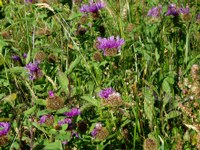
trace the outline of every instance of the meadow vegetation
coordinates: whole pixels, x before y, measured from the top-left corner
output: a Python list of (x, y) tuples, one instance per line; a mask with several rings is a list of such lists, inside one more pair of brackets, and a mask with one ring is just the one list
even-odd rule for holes
[(200, 31), (200, 4), (198, 0), (189, 1), (185, 0), (164, 1), (154, 0), (98, 0), (94, 1), (80, 0), (0, 0), (0, 150), (77, 150), (104, 150), (126, 150), (166, 150), (170, 149), (181, 150), (200, 150)]

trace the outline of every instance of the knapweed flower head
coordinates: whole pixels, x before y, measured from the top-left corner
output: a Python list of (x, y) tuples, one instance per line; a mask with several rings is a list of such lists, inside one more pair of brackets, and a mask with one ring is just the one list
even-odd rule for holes
[(48, 115), (43, 115), (40, 119), (39, 123), (42, 124), (52, 125), (54, 123), (54, 119), (53, 115), (47, 114)]
[(176, 4), (170, 4), (168, 7), (167, 14), (166, 12), (165, 16), (170, 16), (171, 15), (177, 17), (175, 16), (179, 16), (179, 14), (181, 14), (185, 15), (189, 14), (189, 6), (186, 6), (186, 8), (180, 8), (176, 7)]
[(23, 56), (23, 58), (27, 58), (27, 53), (24, 53)]
[(96, 123), (96, 125), (92, 132), (91, 133), (92, 137), (98, 139), (98, 140), (102, 140), (106, 139), (109, 134), (108, 130), (104, 127), (103, 127), (101, 123)]
[(156, 18), (160, 16), (162, 12), (162, 5), (158, 5), (157, 7), (153, 7), (153, 8), (149, 10), (147, 16), (155, 17)]
[(99, 94), (99, 97), (105, 99), (107, 99), (109, 96), (110, 95), (114, 92), (116, 92), (111, 88), (107, 88), (102, 90), (101, 90)]
[(13, 55), (11, 58), (15, 61), (20, 61), (20, 57), (17, 55)]
[(71, 124), (72, 123), (72, 119), (70, 118), (64, 118), (64, 120), (57, 121), (59, 122), (57, 123), (61, 126), (64, 124)]
[(39, 65), (39, 62), (36, 61), (35, 63), (30, 63), (26, 65), (26, 68), (29, 72), (29, 79), (32, 80), (39, 78), (42, 74), (41, 70), (38, 65)]
[(6, 122), (0, 122), (0, 137), (8, 134), (8, 133), (10, 129), (10, 123)]
[(57, 96), (52, 92), (54, 91), (49, 91), (49, 95), (46, 101), (46, 105), (47, 109), (57, 110), (63, 108), (64, 106), (64, 101), (61, 97)]
[(93, 2), (93, 0), (91, 0), (89, 4), (86, 4), (82, 5), (81, 9), (80, 7), (80, 12), (86, 13), (91, 12), (92, 13), (96, 13), (101, 9), (105, 7), (105, 4), (102, 2), (101, 1), (97, 2)]
[(112, 36), (108, 38), (103, 38), (99, 37), (97, 38), (97, 42), (96, 47), (99, 49), (103, 51), (104, 56), (112, 56), (117, 54), (117, 52), (119, 52), (121, 47), (125, 42), (124, 40), (119, 38), (119, 36), (116, 37), (116, 38), (113, 36)]
[(100, 91), (99, 96), (99, 97), (103, 99), (103, 105), (112, 106), (120, 106), (122, 103), (121, 95), (117, 92), (115, 91), (111, 88), (107, 88), (105, 89)]
[(79, 108), (72, 108), (70, 112), (65, 112), (64, 114), (69, 117), (72, 117), (80, 115), (81, 112)]

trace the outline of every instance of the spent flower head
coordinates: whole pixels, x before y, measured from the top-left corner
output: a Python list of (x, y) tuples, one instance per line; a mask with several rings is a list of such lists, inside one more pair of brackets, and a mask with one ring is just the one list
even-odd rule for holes
[(101, 1), (97, 2), (93, 2), (93, 0), (91, 0), (89, 4), (86, 4), (82, 5), (81, 9), (80, 7), (80, 12), (86, 13), (91, 12), (92, 13), (96, 13), (101, 9), (105, 7), (105, 4), (102, 2)]
[(162, 5), (158, 5), (157, 7), (153, 7), (153, 8), (149, 10), (147, 16), (155, 17), (156, 18), (160, 16), (162, 12)]
[(53, 115), (47, 114), (48, 115), (43, 115), (40, 119), (39, 123), (42, 124), (52, 125), (54, 121), (54, 119)]
[(0, 122), (0, 137), (8, 134), (8, 133), (10, 129), (10, 123), (6, 122)]
[(122, 45), (126, 43), (125, 42), (124, 40), (119, 38), (119, 36), (116, 37), (116, 38), (113, 36), (112, 36), (108, 38), (104, 38), (98, 37), (97, 39), (97, 43), (96, 47), (101, 50), (103, 51), (105, 57), (106, 56), (111, 56), (117, 54), (117, 52), (119, 52)]

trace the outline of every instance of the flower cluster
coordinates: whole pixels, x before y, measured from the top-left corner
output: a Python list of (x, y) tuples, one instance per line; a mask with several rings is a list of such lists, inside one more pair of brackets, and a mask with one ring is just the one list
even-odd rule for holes
[(26, 68), (29, 72), (29, 79), (32, 80), (39, 78), (42, 74), (41, 70), (38, 65), (39, 65), (39, 62), (37, 61), (34, 63), (30, 63), (26, 65)]
[(80, 12), (89, 13), (87, 12), (96, 13), (101, 9), (105, 7), (105, 4), (102, 2), (101, 1), (97, 2), (96, 3), (91, 0), (89, 4), (86, 4), (82, 5), (81, 9), (80, 7)]
[(96, 47), (101, 50), (103, 51), (105, 57), (106, 56), (111, 56), (117, 54), (118, 50), (119, 52), (121, 47), (125, 42), (124, 40), (119, 38), (119, 36), (116, 37), (116, 38), (113, 36), (112, 36), (108, 38), (104, 38), (98, 37), (97, 39), (97, 43)]
[(80, 115), (81, 112), (79, 108), (72, 108), (70, 112), (65, 112), (64, 114), (69, 117), (73, 117), (79, 115)]
[(158, 5), (157, 7), (153, 7), (153, 8), (149, 10), (147, 16), (155, 17), (156, 18), (160, 16), (162, 12), (162, 5)]
[(9, 133), (10, 127), (10, 123), (6, 122), (0, 122), (0, 137), (6, 135), (7, 135), (8, 131)]

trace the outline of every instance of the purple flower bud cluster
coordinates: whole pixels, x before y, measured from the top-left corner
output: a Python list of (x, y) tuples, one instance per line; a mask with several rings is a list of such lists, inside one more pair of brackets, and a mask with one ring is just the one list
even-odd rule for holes
[(0, 137), (4, 135), (7, 135), (10, 129), (10, 123), (6, 122), (0, 122)]
[(105, 7), (105, 4), (102, 2), (101, 1), (97, 2), (93, 2), (93, 0), (91, 0), (89, 4), (86, 4), (82, 5), (81, 9), (80, 7), (80, 12), (86, 13), (91, 12), (92, 13), (96, 13), (101, 9)]

